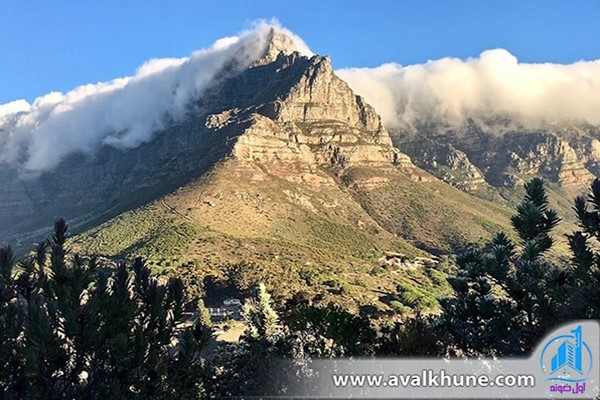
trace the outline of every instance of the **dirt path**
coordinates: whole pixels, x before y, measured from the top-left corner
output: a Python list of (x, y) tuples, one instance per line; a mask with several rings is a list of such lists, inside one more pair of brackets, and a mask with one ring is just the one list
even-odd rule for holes
[[(201, 353), (202, 357), (210, 357), (215, 354), (219, 346), (219, 345), (227, 343), (235, 343), (239, 342), (241, 336), (244, 332), (247, 326), (242, 322), (238, 321), (234, 321), (234, 325), (228, 330), (218, 335), (212, 335), (207, 346), (203, 349)], [(221, 330), (219, 327), (217, 330)]]

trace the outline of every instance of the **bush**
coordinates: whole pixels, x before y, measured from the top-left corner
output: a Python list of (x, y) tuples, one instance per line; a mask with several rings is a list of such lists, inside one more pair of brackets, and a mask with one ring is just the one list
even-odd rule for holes
[(372, 350), (375, 339), (375, 332), (368, 318), (364, 315), (356, 315), (349, 312), (337, 305), (331, 303), (324, 307), (318, 307), (307, 305), (302, 305), (296, 308), (286, 320), (288, 328), (304, 340), (304, 352), (317, 356), (357, 356), (369, 354)]
[(576, 199), (574, 207), (582, 230), (568, 236), (573, 257), (571, 265), (550, 263), (544, 255), (553, 245), (552, 231), (559, 221), (557, 213), (550, 208), (543, 181), (537, 177), (525, 184), (526, 195), (511, 220), (519, 239), (516, 243), (501, 231), (483, 248), (472, 248), (457, 257), (458, 271), (448, 278), (454, 295), (439, 299), (443, 311), (439, 319), (440, 334), (446, 335), (447, 347), (462, 354), (491, 355), (520, 355), (528, 353), (538, 341), (549, 329), (569, 319), (596, 318), (600, 315), (598, 296), (600, 285), (600, 255), (594, 252), (587, 241), (600, 236), (600, 180), (594, 180), (591, 194), (587, 199), (581, 196)]
[(437, 306), (436, 299), (432, 297), (421, 289), (411, 285), (402, 283), (397, 286), (398, 295), (400, 302), (418, 312), (422, 312), (433, 309)]
[(376, 354), (380, 356), (392, 357), (421, 356), (425, 357), (438, 356), (441, 352), (441, 347), (434, 329), (432, 325), (432, 320), (417, 313), (414, 317), (407, 318), (402, 321), (384, 323), (380, 328), (376, 349)]
[(402, 315), (406, 315), (410, 313), (412, 311), (411, 308), (406, 306), (400, 302), (395, 300), (391, 300), (393, 301), (390, 301), (389, 305), (392, 310), (398, 314)]
[(348, 293), (348, 285), (346, 282), (333, 278), (322, 283), (329, 288), (328, 291), (333, 294), (340, 295), (342, 295)]

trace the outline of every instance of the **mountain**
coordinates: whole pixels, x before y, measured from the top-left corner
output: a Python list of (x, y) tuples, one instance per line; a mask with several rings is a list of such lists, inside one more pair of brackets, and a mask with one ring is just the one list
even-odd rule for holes
[[(427, 257), (425, 251), (446, 252), (488, 236), (497, 229), (507, 227), (510, 210), (457, 190), (415, 166), (408, 157), (392, 146), (390, 136), (375, 111), (334, 74), (329, 58), (320, 56), (304, 57), (291, 49), (285, 49), (275, 56), (270, 45), (264, 58), (240, 74), (223, 81), (195, 104), (197, 109), (210, 111), (195, 114), (195, 134), (201, 130), (203, 137), (221, 138), (220, 157), (207, 172), (163, 197), (87, 231), (77, 239), (77, 245), (90, 251), (115, 256), (138, 254), (151, 259), (157, 269), (172, 268), (182, 262), (190, 262), (209, 273), (223, 273), (223, 265), (253, 261), (257, 265), (244, 267), (247, 272), (254, 267), (264, 280), (276, 279), (278, 292), (310, 284), (349, 285), (345, 290), (355, 297), (369, 296), (364, 286), (393, 293), (398, 282), (429, 279), (416, 270), (417, 278), (387, 271), (387, 279), (370, 275), (381, 259), (391, 252)], [(193, 154), (201, 154), (198, 148), (190, 148)], [(317, 274), (312, 278), (302, 277), (306, 274)]]
[[(264, 280), (274, 287), (276, 295), (285, 297), (300, 289), (317, 293), (342, 294), (354, 304), (370, 304), (386, 298), (386, 293), (395, 293), (398, 285), (405, 285), (431, 299), (446, 286), (438, 270), (380, 268), (390, 260), (419, 257), (430, 258), (429, 253), (444, 254), (489, 237), (495, 231), (509, 228), (510, 208), (465, 192), (425, 171), (424, 155), (416, 166), (407, 155), (395, 147), (377, 112), (334, 73), (329, 58), (317, 55), (309, 57), (297, 53), (292, 39), (272, 28), (261, 56), (240, 72), (232, 63), (225, 64), (214, 84), (203, 95), (191, 102), (185, 119), (156, 134), (149, 141), (133, 149), (119, 150), (106, 145), (92, 155), (71, 154), (53, 170), (29, 179), (20, 179), (15, 171), (5, 167), (0, 174), (5, 183), (0, 189), (0, 237), (26, 244), (46, 231), (53, 215), (64, 215), (80, 234), (71, 243), (77, 250), (119, 258), (140, 255), (149, 259), (156, 271), (176, 271), (181, 263), (204, 274), (234, 280), (242, 287), (252, 280)], [(481, 167), (469, 166), (470, 173), (483, 182)], [(457, 152), (463, 163), (468, 166), (467, 156)]]
[[(409, 135), (404, 132), (394, 132), (395, 143), (411, 156), (419, 165), (450, 183), (467, 191), (475, 191), (487, 185), (497, 188), (513, 189), (521, 185), (528, 177), (539, 176), (559, 186), (565, 193), (574, 194), (589, 186), (590, 181), (600, 173), (600, 128), (588, 124), (574, 123), (555, 123), (544, 128), (532, 129), (521, 127), (507, 129), (500, 125), (483, 128), (475, 124), (467, 124), (461, 129), (445, 129), (444, 127), (424, 126)], [(445, 169), (462, 173), (462, 178), (442, 173)]]
[(523, 183), (535, 176), (543, 177), (547, 183), (552, 207), (557, 210), (563, 219), (557, 230), (557, 254), (566, 251), (564, 235), (576, 229), (576, 220), (573, 210), (573, 198), (577, 195), (586, 193), (593, 179), (600, 175), (600, 127), (578, 122), (562, 122), (535, 129), (520, 127), (513, 123), (505, 121), (483, 127), (470, 122), (460, 129), (422, 124), (415, 132), (395, 131), (392, 135), (394, 144), (411, 157), (415, 164), (437, 177), (467, 193), (502, 204), (508, 204), (513, 208), (523, 196)]

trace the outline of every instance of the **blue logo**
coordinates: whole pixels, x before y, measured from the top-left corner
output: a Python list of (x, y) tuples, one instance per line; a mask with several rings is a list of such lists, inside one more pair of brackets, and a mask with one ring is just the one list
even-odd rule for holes
[(541, 369), (548, 381), (577, 382), (582, 382), (586, 380), (592, 369), (592, 353), (589, 347), (582, 337), (582, 328), (580, 324), (578, 327), (570, 331), (572, 334), (565, 334), (556, 336), (548, 340), (543, 349), (540, 359), (540, 363)]

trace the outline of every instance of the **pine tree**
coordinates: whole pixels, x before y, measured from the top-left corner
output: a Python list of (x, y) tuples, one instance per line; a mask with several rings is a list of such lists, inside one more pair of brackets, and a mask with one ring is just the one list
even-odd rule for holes
[(213, 324), (212, 323), (210, 311), (208, 309), (205, 305), (204, 300), (199, 299), (197, 303), (197, 307), (198, 319), (194, 327), (194, 334), (200, 345), (203, 346), (207, 345), (211, 337)]
[(484, 249), (471, 249), (460, 255), (457, 260), (458, 269), (455, 275), (447, 278), (454, 292), (453, 296), (439, 299), (443, 312), (439, 321), (441, 330), (448, 335), (451, 349), (468, 354), (520, 354), (528, 352), (545, 331), (560, 322), (567, 314), (569, 297), (567, 268), (552, 266), (543, 255), (552, 247), (551, 230), (560, 222), (557, 213), (549, 207), (543, 181), (537, 177), (525, 185), (526, 195), (524, 201), (517, 207), (517, 213), (511, 220), (519, 239), (518, 246), (505, 233), (499, 232)]
[[(264, 284), (259, 284), (255, 289), (254, 297), (246, 301), (243, 308), (243, 315), (247, 325), (246, 331), (238, 343), (221, 348), (212, 361), (211, 370), (211, 379), (207, 390), (209, 398), (222, 398), (234, 396), (262, 396), (269, 394), (285, 393), (290, 383), (297, 378), (298, 372), (294, 360), (296, 356), (293, 340), (278, 323), (279, 318), (272, 305), (271, 297)], [(291, 361), (286, 363), (282, 360)]]
[(185, 295), (182, 282), (174, 277), (163, 283), (151, 276), (149, 270), (140, 259), (113, 267), (102, 263), (95, 257), (88, 258), (73, 254), (67, 248), (67, 223), (62, 219), (57, 219), (51, 240), (39, 244), (34, 254), (16, 263), (11, 247), (0, 247), (0, 372), (0, 392), (3, 398), (85, 399), (148, 399), (174, 397), (198, 398), (201, 387), (201, 364), (198, 341), (190, 329), (177, 336), (176, 325), (182, 315)]
[[(574, 207), (581, 230), (568, 235), (569, 245), (573, 255), (572, 260), (575, 267), (573, 272), (574, 278), (574, 285), (573, 292), (575, 297), (572, 303), (573, 310), (577, 313), (574, 318), (583, 318), (600, 319), (600, 252), (592, 250), (600, 241), (600, 179), (595, 179), (591, 186), (591, 192), (588, 197), (580, 196), (576, 197)], [(594, 247), (590, 242), (596, 242)]]
[(266, 289), (265, 284), (261, 283), (256, 287), (254, 298), (245, 303), (243, 309), (243, 315), (248, 327), (247, 332), (248, 336), (253, 339), (262, 339), (270, 341), (274, 340), (277, 332), (277, 327), (278, 317), (271, 304), (271, 296)]

